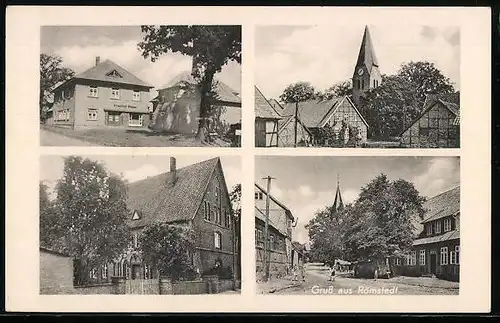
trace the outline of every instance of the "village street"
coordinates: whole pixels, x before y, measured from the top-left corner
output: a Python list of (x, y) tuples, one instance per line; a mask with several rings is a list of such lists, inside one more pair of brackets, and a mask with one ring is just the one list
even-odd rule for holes
[(306, 294), (313, 295), (418, 295), (426, 294), (435, 295), (458, 295), (458, 283), (429, 278), (419, 277), (397, 277), (389, 279), (380, 279), (376, 280), (370, 279), (357, 279), (344, 276), (337, 276), (333, 282), (329, 281), (329, 270), (325, 267), (313, 264), (307, 264), (306, 281), (295, 287), (277, 290), (274, 294), (284, 294), (288, 295), (293, 294), (302, 295)]
[(40, 129), (40, 145), (43, 146), (97, 146), (94, 144), (81, 140), (69, 137), (53, 132), (42, 129)]

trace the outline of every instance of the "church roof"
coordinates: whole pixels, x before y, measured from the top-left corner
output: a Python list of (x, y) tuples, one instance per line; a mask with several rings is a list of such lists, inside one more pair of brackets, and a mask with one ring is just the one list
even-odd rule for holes
[(378, 66), (378, 61), (376, 57), (372, 42), (371, 36), (367, 25), (365, 28), (364, 33), (357, 61), (356, 66), (365, 65), (370, 72), (372, 65)]
[(127, 206), (132, 212), (138, 211), (140, 218), (133, 221), (131, 216), (128, 224), (132, 227), (139, 227), (154, 223), (163, 222), (169, 223), (174, 222), (179, 222), (191, 220), (195, 215), (200, 205), (213, 173), (220, 164), (219, 158), (217, 157), (190, 165), (176, 170), (176, 183), (172, 186), (168, 184), (169, 179), (174, 175), (170, 172), (164, 173), (138, 181), (130, 183), (128, 187), (128, 193)]

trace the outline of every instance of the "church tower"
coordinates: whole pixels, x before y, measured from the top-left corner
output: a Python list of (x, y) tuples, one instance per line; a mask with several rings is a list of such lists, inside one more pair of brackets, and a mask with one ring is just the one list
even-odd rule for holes
[(339, 211), (343, 209), (344, 207), (342, 196), (340, 191), (339, 178), (337, 175), (337, 188), (334, 202), (333, 207), (335, 211)]
[(368, 26), (365, 26), (364, 34), (362, 40), (352, 80), (353, 86), (352, 93), (353, 91), (353, 99), (355, 104), (359, 105), (361, 97), (368, 91), (380, 85), (382, 80), (377, 59), (374, 50)]

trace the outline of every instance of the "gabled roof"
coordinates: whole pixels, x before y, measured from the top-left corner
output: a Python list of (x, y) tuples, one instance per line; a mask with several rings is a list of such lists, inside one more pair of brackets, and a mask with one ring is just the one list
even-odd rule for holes
[(254, 86), (255, 98), (254, 96), (255, 106), (255, 117), (257, 118), (270, 119), (280, 119), (281, 117), (280, 115), (269, 102), (262, 93), (257, 87), (258, 86)]
[[(239, 93), (220, 80), (215, 80), (215, 91), (218, 96), (217, 100), (222, 102), (226, 102), (241, 105), (241, 98), (239, 97)], [(195, 80), (190, 71), (184, 71), (179, 74), (172, 79), (165, 85), (159, 88), (159, 91), (170, 88), (178, 86), (193, 85), (197, 84)]]
[(268, 101), (271, 105), (277, 112), (281, 112), (279, 111), (283, 110), (283, 108), (282, 104), (281, 104), (275, 99), (269, 99)]
[[(108, 59), (78, 74), (69, 80), (94, 80), (99, 81), (141, 86), (142, 87), (153, 88), (153, 86), (143, 81), (127, 70), (114, 62)], [(118, 75), (120, 76), (111, 76), (114, 74)], [(62, 85), (61, 83), (58, 87)]]
[[(271, 195), (269, 195), (270, 199), (275, 203), (285, 210), (288, 217), (293, 221), (294, 221), (294, 218), (291, 211), (282, 203), (273, 196)], [(266, 195), (268, 195), (267, 194), (266, 190), (256, 183), (254, 183), (255, 187), (257, 187), (260, 191)]]
[(460, 186), (456, 187), (431, 198), (424, 202), (423, 207), (426, 211), (422, 223), (426, 223), (435, 220), (449, 216), (455, 215), (460, 212)]
[[(295, 119), (295, 116), (293, 115), (289, 116), (283, 117), (282, 118), (278, 120), (278, 134), (279, 134), (285, 129), (287, 125)], [(309, 129), (304, 125), (300, 119), (301, 118), (297, 118), (297, 123), (301, 125), (304, 130), (310, 135), (311, 135), (311, 133)]]
[(373, 65), (378, 66), (378, 61), (376, 57), (372, 42), (371, 36), (367, 25), (365, 28), (364, 33), (357, 61), (356, 66), (365, 65), (369, 72), (371, 72), (371, 68)]
[[(272, 210), (270, 210), (270, 212), (268, 220), (268, 225), (273, 228), (282, 235), (287, 237), (287, 233), (280, 229), (280, 228), (272, 219)], [(255, 208), (255, 217), (260, 220), (264, 222), (265, 222), (265, 214), (263, 210), (260, 210), (256, 205)]]
[[(177, 169), (176, 174), (177, 180), (172, 187), (168, 183), (173, 174), (169, 172), (161, 174), (135, 182), (129, 184), (128, 189), (128, 193), (127, 206), (132, 213), (129, 218), (129, 225), (132, 227), (138, 227), (159, 222), (179, 222), (191, 220), (196, 214), (213, 173), (217, 167), (220, 167), (220, 161), (218, 157)], [(131, 220), (133, 212), (137, 210), (141, 216), (139, 220)]]
[(419, 120), (431, 109), (438, 103), (441, 104), (449, 110), (455, 117), (453, 124), (456, 125), (460, 125), (460, 92), (454, 92), (456, 93), (432, 94), (427, 95), (423, 105), (422, 113), (401, 132), (401, 136), (412, 126)]
[[(347, 95), (342, 97), (336, 97), (326, 100), (317, 99), (301, 102), (299, 104), (299, 110), (298, 114), (299, 118), (306, 127), (315, 128), (323, 127), (326, 123), (331, 115), (334, 114), (337, 109), (342, 103), (346, 99), (358, 115), (364, 124), (368, 127), (367, 123), (352, 101), (351, 101)], [(295, 103), (287, 103), (284, 108), (284, 111), (280, 114), (283, 116), (295, 115)]]

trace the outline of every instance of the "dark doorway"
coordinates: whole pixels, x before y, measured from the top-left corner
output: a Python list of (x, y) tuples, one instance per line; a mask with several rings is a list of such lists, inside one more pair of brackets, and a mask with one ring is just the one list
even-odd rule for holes
[(139, 265), (132, 265), (132, 273), (131, 278), (134, 279), (140, 279), (141, 277), (141, 266)]
[(430, 268), (431, 274), (436, 274), (437, 257), (436, 254), (430, 254)]

